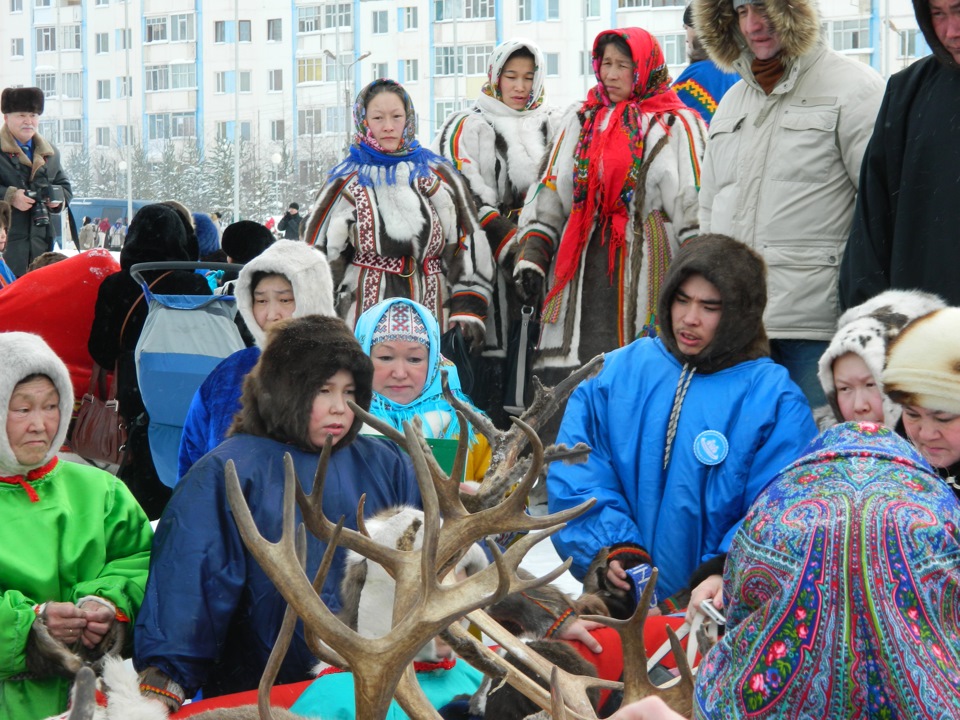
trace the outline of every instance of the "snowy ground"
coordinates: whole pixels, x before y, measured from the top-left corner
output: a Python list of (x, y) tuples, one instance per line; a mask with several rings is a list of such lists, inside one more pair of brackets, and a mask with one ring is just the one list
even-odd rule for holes
[[(521, 568), (539, 577), (544, 575), (558, 567), (562, 564), (562, 560), (557, 554), (550, 539), (546, 538), (533, 547), (521, 563)], [(575, 599), (582, 593), (582, 584), (574, 578), (568, 570), (552, 584)]]

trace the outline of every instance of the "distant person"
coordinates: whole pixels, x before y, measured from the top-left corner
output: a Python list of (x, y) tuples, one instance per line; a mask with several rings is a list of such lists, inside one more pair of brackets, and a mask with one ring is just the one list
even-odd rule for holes
[(674, 82), (672, 88), (686, 105), (699, 113), (708, 126), (719, 103), (726, 91), (741, 79), (735, 72), (726, 72), (712, 61), (700, 41), (694, 25), (693, 6), (688, 4), (683, 15), (683, 24), (686, 35), (686, 46), (689, 65)]
[(4, 117), (4, 123), (0, 130), (0, 198), (11, 204), (13, 209), (7, 247), (4, 253), (5, 261), (16, 276), (24, 275), (30, 261), (44, 252), (52, 250), (55, 236), (54, 223), (59, 221), (59, 215), (54, 219), (50, 214), (58, 214), (72, 198), (71, 185), (62, 168), (60, 151), (37, 132), (39, 117), (44, 111), (44, 92), (36, 87), (4, 89), (0, 97), (0, 110)]
[(107, 247), (113, 250), (118, 250), (123, 246), (127, 231), (127, 225), (126, 218), (118, 218), (112, 227), (107, 240)]
[(79, 232), (78, 243), (78, 249), (82, 252), (93, 248), (99, 246), (98, 229), (89, 216), (84, 216), (82, 220), (82, 225)]
[(295, 202), (291, 202), (287, 210), (282, 218), (277, 225), (277, 230), (283, 233), (283, 238), (293, 240), (299, 239), (299, 229), (302, 218), (299, 213), (299, 204)]

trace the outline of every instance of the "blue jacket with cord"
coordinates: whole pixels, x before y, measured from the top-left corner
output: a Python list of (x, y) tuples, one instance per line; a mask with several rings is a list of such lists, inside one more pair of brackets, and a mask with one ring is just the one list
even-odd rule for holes
[[(277, 542), (281, 537), (284, 479), (283, 456), (290, 452), (301, 485), (308, 494), (312, 489), (319, 456), (267, 438), (242, 434), (231, 437), (201, 459), (179, 483), (156, 531), (145, 600), (136, 621), (134, 663), (139, 671), (154, 665), (183, 687), (189, 698), (201, 687), (207, 697), (255, 689), (277, 636), (287, 603), (247, 549), (239, 533), (226, 497), (224, 478), (226, 461), (234, 460), (242, 490), (259, 531), (268, 541)], [(366, 494), (366, 516), (401, 503), (421, 507), (420, 494), (410, 460), (394, 443), (360, 435), (349, 445), (332, 453), (326, 475), (323, 503), (326, 516), (335, 522), (344, 515), (345, 526), (356, 530), (356, 511), (361, 494)], [(306, 645), (301, 622), (281, 668), (278, 684), (307, 680), (316, 661)], [(334, 613), (340, 608), (339, 591), (346, 550), (339, 548), (321, 592), (323, 601)], [(308, 533), (306, 575), (314, 578), (326, 545)], [(302, 522), (298, 508), (295, 522)]]
[(798, 458), (817, 431), (808, 404), (783, 367), (766, 358), (748, 360), (708, 374), (694, 373), (682, 402), (668, 466), (664, 469), (669, 421), (683, 367), (658, 338), (644, 338), (606, 355), (604, 370), (576, 388), (567, 405), (557, 442), (569, 445), (585, 441), (593, 450), (584, 464), (552, 464), (547, 479), (549, 512), (559, 512), (595, 497), (596, 505), (552, 537), (560, 557), (573, 557), (572, 573), (580, 579), (603, 548), (626, 542), (647, 550), (659, 572), (657, 592), (661, 600), (686, 588), (693, 571), (705, 560), (725, 551), (752, 501), (782, 468)]

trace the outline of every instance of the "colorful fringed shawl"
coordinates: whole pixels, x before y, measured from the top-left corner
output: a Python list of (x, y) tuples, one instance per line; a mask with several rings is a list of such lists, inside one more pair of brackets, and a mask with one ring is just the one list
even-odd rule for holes
[[(593, 65), (598, 82), (578, 112), (583, 119), (575, 154), (572, 209), (557, 251), (554, 283), (546, 299), (548, 304), (575, 275), (595, 221), (603, 228), (602, 237), (608, 237), (609, 273), (613, 275), (618, 253), (626, 241), (627, 210), (635, 191), (644, 157), (644, 130), (641, 117), (647, 113), (667, 127), (657, 115), (683, 109), (685, 105), (670, 88), (670, 78), (660, 46), (652, 35), (639, 27), (601, 32), (594, 42)], [(618, 35), (629, 45), (634, 65), (633, 89), (629, 98), (622, 102), (612, 103), (600, 78), (601, 56), (599, 52), (601, 41), (609, 35)]]
[(827, 430), (812, 443), (809, 453), (782, 472), (752, 505), (732, 543), (724, 577), (729, 630), (700, 666), (696, 681), (695, 715), (699, 718), (815, 719), (877, 718), (882, 719), (960, 718), (960, 507), (950, 490), (911, 446), (884, 425), (849, 423)]
[[(416, 138), (416, 115), (412, 100), (400, 84), (390, 79), (378, 79), (366, 86), (358, 95), (353, 107), (354, 139), (346, 158), (329, 172), (327, 181), (355, 174), (360, 185), (367, 187), (383, 184), (393, 185), (396, 181), (396, 166), (401, 163), (411, 164), (410, 183), (417, 179), (431, 177), (431, 166), (448, 161), (421, 145)], [(379, 86), (386, 86), (402, 98), (406, 112), (406, 120), (400, 145), (395, 152), (387, 152), (375, 140), (366, 121), (366, 106), (372, 91)]]

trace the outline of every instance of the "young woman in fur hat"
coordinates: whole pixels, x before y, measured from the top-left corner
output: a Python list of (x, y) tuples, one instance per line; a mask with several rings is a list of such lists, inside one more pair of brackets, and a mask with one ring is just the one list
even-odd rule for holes
[(416, 116), (411, 100), (400, 84), (381, 78), (362, 89), (354, 105), (355, 138), (347, 159), (331, 170), (326, 186), (320, 191), (311, 211), (305, 235), (306, 242), (324, 249), (333, 273), (338, 314), (353, 328), (359, 315), (384, 298), (408, 297), (429, 308), (444, 329), (459, 323), (472, 346), (481, 346), (493, 278), (491, 255), (466, 183), (451, 165), (416, 141)]
[[(341, 319), (314, 315), (284, 320), (272, 327), (260, 359), (245, 381), (241, 408), (226, 441), (197, 462), (180, 482), (157, 529), (145, 601), (138, 620), (134, 661), (141, 674), (141, 691), (176, 708), (201, 687), (206, 698), (256, 688), (280, 626), (286, 603), (242, 542), (225, 494), (225, 463), (234, 461), (242, 490), (259, 531), (272, 540), (281, 534), (284, 457), (289, 452), (303, 490), (311, 491), (322, 447), (329, 435), (335, 444), (327, 469), (323, 508), (328, 517), (346, 517), (346, 526), (356, 529), (356, 511), (361, 495), (366, 495), (365, 513), (370, 516), (395, 505), (421, 505), (412, 465), (403, 451), (389, 441), (357, 435), (362, 424), (345, 403), (348, 399), (365, 408), (370, 408), (373, 365)], [(315, 661), (300, 628), (279, 672), (279, 684), (306, 680)], [(340, 608), (339, 589), (346, 551), (339, 548), (320, 594), (334, 613)], [(314, 577), (326, 545), (310, 535), (307, 540), (307, 575)]]
[(939, 309), (915, 320), (906, 327), (891, 345), (887, 355), (887, 364), (883, 374), (884, 390), (894, 402), (901, 405), (903, 428), (908, 438), (960, 498), (960, 379), (960, 307)]
[(108, 651), (119, 652), (126, 631), (139, 609), (146, 583), (152, 532), (148, 519), (125, 485), (108, 473), (93, 467), (61, 461), (57, 455), (66, 435), (73, 407), (73, 387), (66, 367), (40, 337), (26, 332), (0, 333), (0, 405), (3, 415), (0, 436), (0, 633), (0, 714), (4, 720), (35, 720), (65, 711), (72, 676), (84, 661), (93, 662)]
[(269, 329), (278, 322), (289, 317), (301, 317), (314, 314), (334, 316), (332, 279), (326, 260), (322, 253), (299, 241), (279, 240), (244, 266), (240, 273), (235, 290), (239, 312), (255, 341), (256, 345), (238, 351), (223, 360), (199, 387), (192, 401), (184, 424), (179, 453), (179, 477), (183, 477), (196, 461), (223, 441), (236, 413), (241, 409), (241, 397), (244, 379), (259, 359)]
[(639, 335), (655, 335), (657, 323), (656, 304), (664, 273), (680, 243), (698, 234), (699, 167), (707, 132), (697, 112), (688, 109), (669, 87), (670, 77), (657, 39), (641, 28), (628, 28), (601, 32), (594, 42), (593, 63), (598, 82), (579, 109), (567, 113), (551, 150), (539, 185), (529, 192), (520, 220), (520, 252), (514, 273), (522, 300), (536, 303), (545, 285), (546, 291), (538, 368), (546, 369), (545, 382), (551, 384), (597, 354), (626, 345)]

